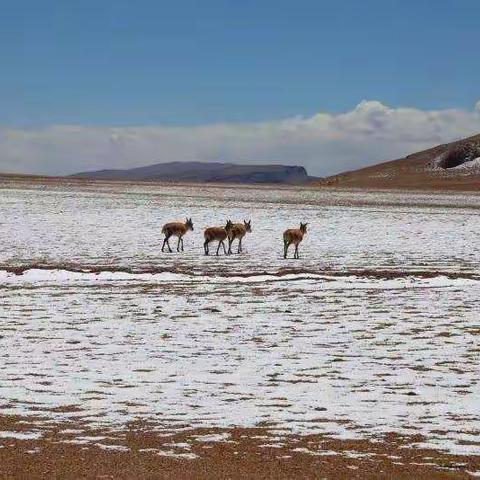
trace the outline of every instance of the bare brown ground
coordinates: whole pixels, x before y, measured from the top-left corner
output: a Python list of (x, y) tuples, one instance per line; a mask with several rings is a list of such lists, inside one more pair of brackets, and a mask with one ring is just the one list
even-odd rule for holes
[(203, 182), (184, 182), (160, 180), (110, 180), (81, 178), (54, 176), (15, 174), (0, 173), (0, 184), (3, 184), (3, 188), (14, 188), (22, 185), (24, 188), (41, 186), (62, 187), (68, 186), (94, 188), (137, 185), (152, 186), (164, 185), (167, 186), (184, 186), (189, 187), (208, 186), (211, 188), (223, 188), (227, 187), (232, 188), (253, 189), (261, 187), (277, 190), (279, 189), (290, 190), (295, 190), (303, 187), (286, 184), (263, 184), (259, 183), (253, 184), (248, 184), (217, 182), (213, 183)]
[[(480, 471), (480, 457), (451, 455), (433, 450), (414, 448), (411, 443), (424, 440), (419, 436), (407, 438), (392, 434), (371, 440), (338, 440), (319, 435), (298, 436), (294, 435), (280, 436), (269, 428), (195, 429), (174, 432), (168, 428), (160, 429), (144, 424), (133, 424), (120, 433), (102, 430), (86, 430), (82, 423), (49, 424), (43, 423), (43, 437), (39, 439), (0, 438), (0, 479), (72, 479), (87, 478), (140, 479), (341, 479), (454, 479), (470, 478), (469, 472)], [(0, 418), (0, 431), (27, 432), (39, 426), (37, 422), (23, 418), (4, 416)], [(202, 435), (229, 434), (225, 442), (210, 441)], [(71, 443), (79, 440), (84, 435), (100, 438), (84, 444)], [(82, 434), (61, 431), (67, 429), (81, 429)], [(181, 458), (186, 454), (195, 458)], [(123, 450), (115, 450), (119, 445)]]
[(371, 191), (379, 189), (387, 190), (391, 190), (435, 192), (480, 192), (480, 176), (468, 176), (460, 177), (446, 175), (442, 176), (420, 171), (399, 165), (391, 177), (380, 177), (383, 175), (389, 175), (389, 171), (380, 166), (369, 174), (366, 172), (351, 172), (330, 177), (313, 184), (318, 187), (332, 187), (348, 189), (357, 189)]

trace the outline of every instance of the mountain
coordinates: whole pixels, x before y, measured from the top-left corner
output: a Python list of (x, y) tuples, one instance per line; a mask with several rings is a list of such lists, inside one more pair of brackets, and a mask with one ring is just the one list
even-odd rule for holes
[(212, 182), (253, 184), (258, 183), (291, 184), (299, 185), (307, 183), (313, 179), (308, 175), (304, 167), (298, 166), (270, 165), (244, 165), (225, 163), (181, 162), (171, 162), (169, 163), (161, 163), (148, 166), (128, 169), (104, 170), (78, 173), (68, 176), (75, 178), (134, 181), (165, 181), (188, 182)]
[(480, 134), (468, 138), (447, 144), (443, 144), (420, 152), (411, 154), (403, 158), (352, 171), (342, 173), (315, 181), (314, 185), (360, 188), (400, 188), (423, 189), (472, 190), (480, 190)]

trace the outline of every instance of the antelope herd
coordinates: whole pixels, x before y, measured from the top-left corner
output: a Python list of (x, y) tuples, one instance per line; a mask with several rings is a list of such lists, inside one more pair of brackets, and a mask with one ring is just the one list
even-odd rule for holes
[[(234, 223), (229, 219), (224, 226), (207, 227), (204, 231), (204, 252), (206, 256), (210, 254), (209, 245), (213, 242), (218, 242), (216, 251), (216, 255), (219, 255), (220, 247), (223, 247), (223, 251), (225, 255), (232, 254), (232, 244), (236, 239), (238, 242), (237, 254), (242, 252), (242, 241), (246, 234), (252, 232), (251, 225), (251, 220), (240, 223)], [(173, 253), (168, 240), (173, 236), (178, 238), (177, 245), (177, 252), (184, 252), (184, 246), (183, 237), (189, 230), (194, 231), (193, 223), (191, 218), (187, 218), (184, 222), (171, 222), (164, 225), (161, 231), (165, 236), (162, 246), (162, 253), (165, 249), (167, 245), (169, 253)], [(291, 245), (295, 245), (294, 258), (298, 260), (299, 256), (298, 247), (307, 231), (307, 223), (300, 223), (300, 228), (296, 229), (288, 229), (283, 233), (284, 251), (284, 258), (287, 258), (288, 249)], [(225, 244), (226, 239), (228, 242), (228, 250)]]

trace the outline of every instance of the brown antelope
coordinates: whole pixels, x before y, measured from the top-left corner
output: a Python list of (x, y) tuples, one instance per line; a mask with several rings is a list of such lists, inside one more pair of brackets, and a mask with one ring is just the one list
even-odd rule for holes
[(178, 237), (177, 252), (184, 251), (184, 246), (183, 237), (189, 230), (194, 231), (192, 219), (187, 218), (185, 222), (173, 222), (165, 224), (162, 229), (162, 232), (165, 236), (162, 247), (162, 253), (166, 244), (170, 253), (173, 253), (169, 243), (169, 239), (172, 235)]
[(228, 235), (228, 241), (229, 245), (228, 250), (228, 254), (232, 254), (231, 246), (232, 246), (234, 239), (238, 239), (239, 243), (238, 244), (238, 253), (242, 253), (242, 240), (244, 236), (245, 236), (247, 232), (251, 233), (251, 220), (247, 221), (244, 220), (243, 223), (234, 223)]
[(216, 255), (218, 256), (220, 247), (222, 244), (225, 255), (227, 252), (224, 241), (228, 238), (229, 233), (234, 225), (229, 219), (224, 227), (209, 227), (205, 229), (204, 234), (205, 241), (204, 246), (205, 255), (209, 255), (209, 243), (213, 241), (219, 241), (218, 246), (216, 251)]
[(298, 249), (298, 245), (302, 242), (303, 238), (306, 233), (307, 229), (307, 223), (300, 223), (300, 229), (290, 229), (286, 230), (283, 234), (284, 248), (284, 258), (287, 258), (288, 249), (291, 244), (295, 244), (295, 249), (294, 258), (298, 259), (299, 257)]

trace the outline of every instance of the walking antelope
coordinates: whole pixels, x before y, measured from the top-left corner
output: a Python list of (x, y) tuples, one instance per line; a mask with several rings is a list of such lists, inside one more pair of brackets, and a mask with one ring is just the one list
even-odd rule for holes
[(205, 241), (204, 246), (205, 255), (209, 255), (209, 244), (213, 241), (219, 241), (218, 246), (216, 251), (216, 255), (218, 255), (221, 244), (223, 246), (224, 254), (227, 254), (227, 252), (224, 241), (228, 238), (230, 232), (234, 224), (228, 219), (225, 227), (209, 227), (205, 229), (204, 234)]
[(238, 253), (242, 253), (242, 240), (244, 236), (245, 236), (247, 232), (251, 233), (251, 220), (247, 221), (244, 220), (243, 223), (234, 223), (228, 235), (228, 241), (229, 245), (228, 249), (228, 253), (231, 254), (232, 252), (231, 248), (234, 240), (238, 239), (239, 243), (238, 244)]
[(294, 258), (299, 259), (298, 247), (307, 231), (307, 223), (300, 223), (300, 229), (289, 229), (285, 231), (283, 235), (284, 245), (284, 258), (287, 258), (288, 249), (291, 244), (295, 244), (295, 249)]
[(185, 222), (173, 222), (165, 224), (162, 229), (162, 232), (165, 236), (162, 247), (162, 251), (163, 253), (166, 244), (170, 253), (173, 253), (169, 243), (169, 239), (172, 235), (178, 237), (177, 252), (184, 251), (184, 246), (183, 237), (189, 230), (194, 231), (192, 219), (187, 218)]

